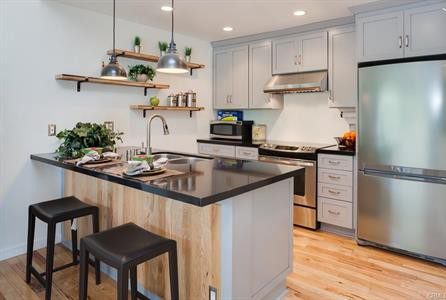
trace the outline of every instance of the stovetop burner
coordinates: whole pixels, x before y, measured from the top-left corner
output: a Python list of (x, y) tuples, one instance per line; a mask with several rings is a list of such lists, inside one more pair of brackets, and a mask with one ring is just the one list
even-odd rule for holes
[(332, 146), (333, 145), (308, 143), (303, 143), (273, 142), (262, 144), (259, 148), (259, 155), (273, 156), (282, 157), (286, 157), (299, 159), (303, 159), (316, 160), (316, 151), (319, 149)]

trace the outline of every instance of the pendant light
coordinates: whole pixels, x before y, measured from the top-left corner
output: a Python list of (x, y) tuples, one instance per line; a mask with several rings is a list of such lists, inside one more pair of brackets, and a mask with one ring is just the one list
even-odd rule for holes
[(117, 59), (115, 45), (115, 18), (116, 4), (116, 0), (113, 0), (113, 52), (111, 56), (108, 64), (104, 67), (103, 68), (101, 72), (101, 78), (105, 79), (118, 80), (127, 80), (127, 74), (125, 68), (121, 65), (119, 63)]
[(174, 0), (172, 0), (171, 23), (172, 28), (171, 35), (171, 41), (168, 49), (167, 50), (166, 54), (161, 57), (160, 58), (157, 65), (157, 72), (166, 73), (176, 74), (183, 73), (187, 73), (188, 71), (187, 65), (181, 57), (177, 53), (176, 45), (174, 41)]

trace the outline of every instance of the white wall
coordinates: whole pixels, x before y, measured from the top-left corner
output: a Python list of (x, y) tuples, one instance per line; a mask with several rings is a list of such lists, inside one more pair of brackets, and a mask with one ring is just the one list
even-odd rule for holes
[[(58, 130), (73, 127), (77, 121), (103, 122), (109, 120), (115, 121), (115, 128), (125, 132), (125, 144), (138, 144), (145, 139), (145, 122), (141, 113), (129, 110), (129, 104), (142, 104), (147, 100), (142, 89), (84, 84), (80, 93), (75, 92), (75, 82), (63, 82), (54, 80), (54, 74), (61, 73), (99, 75), (102, 60), (106, 60), (105, 51), (111, 48), (111, 17), (48, 1), (7, 1), (0, 1), (0, 56), (1, 62), (0, 141), (0, 260), (24, 252), (27, 228), (27, 208), (29, 204), (60, 197), (62, 184), (61, 169), (30, 161), (29, 154), (34, 153), (53, 152), (58, 144), (56, 137), (47, 137), (47, 123), (56, 123)], [(164, 113), (170, 128), (171, 136), (162, 136), (159, 122), (154, 123), (153, 146), (173, 150), (196, 151), (195, 137), (207, 135), (209, 121), (213, 116), (211, 108), (211, 48), (210, 43), (186, 36), (176, 35), (176, 41), (180, 51), (186, 46), (192, 46), (194, 60), (206, 64), (206, 69), (196, 71), (192, 77), (185, 75), (156, 77), (155, 81), (171, 84), (170, 90), (160, 91), (151, 91), (149, 95), (159, 95), (163, 102), (169, 93), (192, 89), (198, 92), (199, 105), (207, 107), (204, 112), (195, 113), (191, 119), (187, 113), (179, 112)], [(130, 48), (133, 35), (141, 36), (146, 52), (156, 52), (158, 40), (168, 41), (168, 32), (121, 20), (117, 20), (117, 48)], [(35, 238), (40, 247), (45, 237), (46, 227), (39, 223)], [(140, 62), (120, 59), (123, 65)]]
[(322, 143), (337, 144), (332, 137), (340, 136), (349, 129), (348, 122), (340, 117), (340, 111), (337, 109), (332, 109), (328, 108), (328, 93), (304, 93), (302, 94), (288, 94), (284, 96), (284, 106), (283, 110), (253, 110), (244, 112), (244, 118), (248, 120), (254, 120), (258, 123), (262, 123), (267, 125), (267, 139), (283, 141), (298, 141), (316, 143)]

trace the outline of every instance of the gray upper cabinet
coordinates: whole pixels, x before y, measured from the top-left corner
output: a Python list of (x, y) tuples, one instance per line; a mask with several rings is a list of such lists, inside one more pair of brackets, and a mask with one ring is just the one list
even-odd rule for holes
[(357, 67), (355, 51), (355, 27), (352, 25), (331, 29), (329, 33), (329, 107), (334, 107), (338, 108), (343, 107), (356, 107), (357, 97)]
[(280, 38), (273, 41), (273, 74), (283, 74), (327, 69), (327, 31), (298, 35), (290, 37)]
[(404, 52), (403, 45), (403, 12), (393, 12), (393, 13), (357, 18), (357, 33), (358, 37), (357, 42), (357, 47), (358, 61), (369, 61), (395, 58), (402, 57)]
[(268, 108), (281, 108), (284, 102), (272, 95), (263, 92), (264, 87), (266, 84), (272, 77), (272, 57), (271, 40), (250, 44), (249, 47), (249, 108), (257, 109)]
[(411, 8), (394, 12), (369, 16), (357, 16), (357, 47), (358, 61), (368, 61), (390, 59), (408, 57), (446, 53), (446, 35), (444, 30), (446, 27), (446, 1), (440, 3)]
[(218, 109), (235, 108), (248, 108), (248, 58), (248, 45), (244, 46), (215, 50), (214, 55), (214, 108)]
[(446, 8), (446, 1), (445, 3), (404, 10), (404, 27), (405, 35), (404, 39), (405, 49), (405, 56), (416, 56), (446, 53), (446, 11), (442, 9)]
[(303, 35), (299, 36), (298, 41), (298, 55), (297, 60), (298, 68), (298, 72), (303, 72), (319, 70), (327, 70), (327, 31), (311, 34)]

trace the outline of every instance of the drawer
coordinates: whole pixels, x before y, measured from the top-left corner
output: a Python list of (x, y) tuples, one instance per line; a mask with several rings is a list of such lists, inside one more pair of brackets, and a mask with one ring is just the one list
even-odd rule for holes
[(229, 157), (234, 158), (235, 156), (235, 146), (219, 145), (213, 144), (199, 143), (198, 145), (198, 149), (199, 153), (214, 156)]
[(318, 182), (318, 196), (340, 200), (350, 202), (352, 202), (352, 198), (353, 194), (351, 186), (345, 186), (322, 183)]
[(323, 154), (319, 154), (318, 157), (318, 167), (323, 168), (338, 170), (352, 171), (353, 169), (353, 157), (349, 156), (331, 155)]
[(294, 205), (293, 216), (293, 224), (314, 229), (316, 229), (317, 222), (316, 219), (316, 209)]
[(347, 228), (352, 229), (353, 227), (353, 214), (352, 203), (344, 202), (326, 198), (322, 197), (318, 197), (318, 221)]
[(250, 147), (242, 147), (236, 146), (236, 158), (242, 159), (253, 160), (258, 160), (258, 148)]
[(339, 185), (352, 186), (353, 182), (353, 173), (349, 171), (345, 171), (335, 170), (330, 169), (318, 168), (318, 182), (333, 184)]

